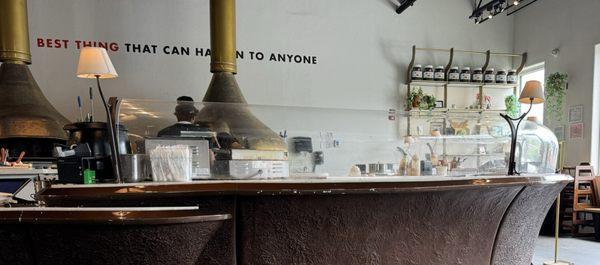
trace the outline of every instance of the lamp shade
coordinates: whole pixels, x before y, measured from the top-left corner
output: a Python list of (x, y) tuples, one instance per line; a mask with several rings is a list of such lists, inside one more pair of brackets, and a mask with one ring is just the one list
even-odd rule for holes
[(526, 104), (532, 103), (533, 104), (539, 104), (545, 102), (543, 88), (541, 82), (534, 80), (530, 80), (532, 81), (527, 81), (521, 93), (519, 98), (519, 102)]
[(79, 62), (77, 69), (77, 77), (82, 78), (94, 78), (98, 77), (102, 79), (109, 78), (114, 78), (119, 77), (107, 53), (106, 49), (97, 47), (85, 47), (80, 50)]

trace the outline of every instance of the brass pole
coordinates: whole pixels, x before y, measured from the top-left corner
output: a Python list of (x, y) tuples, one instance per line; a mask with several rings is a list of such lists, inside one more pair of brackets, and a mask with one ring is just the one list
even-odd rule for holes
[(560, 200), (561, 196), (559, 192), (556, 202), (556, 206), (555, 223), (555, 237), (554, 256), (554, 262), (557, 263), (558, 251), (558, 243), (560, 219), (559, 217), (560, 215)]
[(27, 9), (27, 0), (0, 0), (0, 18), (2, 18), (2, 23), (0, 23), (0, 62), (4, 62), (26, 64), (31, 64), (31, 56), (29, 43)]
[(210, 22), (211, 44), (211, 72), (214, 73), (220, 72), (237, 73), (236, 60), (236, 23), (235, 0), (210, 0)]

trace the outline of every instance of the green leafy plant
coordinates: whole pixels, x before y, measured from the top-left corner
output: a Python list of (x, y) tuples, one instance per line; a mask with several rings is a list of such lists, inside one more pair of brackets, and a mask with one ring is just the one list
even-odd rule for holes
[(424, 94), (421, 88), (419, 87), (415, 87), (409, 94), (407, 98), (407, 102), (406, 103), (407, 109), (415, 108), (419, 108), (421, 103), (421, 99), (423, 98)]
[(519, 114), (520, 104), (517, 99), (517, 98), (514, 94), (506, 97), (505, 96), (505, 101), (504, 99), (506, 110), (508, 115), (514, 118), (516, 118)]
[(419, 108), (425, 110), (430, 110), (434, 108), (435, 108), (436, 99), (435, 96), (431, 95), (424, 95), (421, 100)]
[(563, 115), (563, 108), (564, 98), (566, 94), (566, 90), (568, 74), (564, 73), (556, 72), (557, 73), (550, 74), (547, 79), (545, 85), (545, 106), (548, 117), (555, 117), (558, 122), (562, 121)]

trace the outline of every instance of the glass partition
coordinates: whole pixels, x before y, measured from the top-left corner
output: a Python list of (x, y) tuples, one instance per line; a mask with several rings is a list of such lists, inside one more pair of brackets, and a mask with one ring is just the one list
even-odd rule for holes
[(452, 176), (470, 174), (502, 174), (506, 172), (506, 162), (509, 150), (508, 126), (499, 117), (498, 112), (444, 111), (427, 114), (390, 110), (365, 110), (255, 105), (227, 103), (179, 102), (119, 98), (116, 102), (116, 122), (126, 129), (132, 155), (137, 156), (146, 163), (146, 180), (163, 181), (189, 181), (195, 179), (308, 178), (409, 175)]

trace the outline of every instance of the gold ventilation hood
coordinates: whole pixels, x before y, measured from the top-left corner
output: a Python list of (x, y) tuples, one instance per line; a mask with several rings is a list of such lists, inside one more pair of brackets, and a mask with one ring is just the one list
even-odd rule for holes
[(33, 77), (28, 67), (31, 62), (29, 39), (27, 11), (27, 0), (0, 0), (0, 60), (1, 64), (0, 69), (0, 141), (3, 145), (11, 141), (29, 141), (33, 139), (40, 139), (45, 140), (52, 139), (63, 140), (67, 138), (62, 126), (70, 122), (56, 110), (45, 97)]
[(252, 114), (245, 104), (247, 103), (234, 77), (237, 71), (236, 64), (236, 27), (235, 0), (210, 0), (211, 64), (211, 70), (213, 76), (203, 101), (207, 103), (213, 102), (224, 103), (238, 103), (236, 104), (207, 104), (198, 115), (198, 121), (214, 124), (218, 132), (228, 132), (244, 143), (248, 149), (265, 150), (287, 150), (287, 146), (278, 134), (273, 131)]

